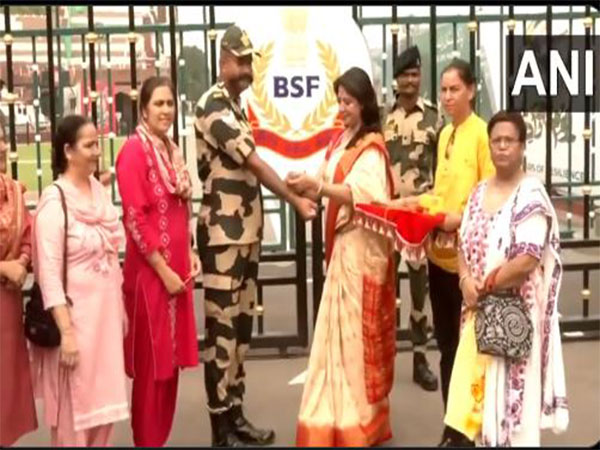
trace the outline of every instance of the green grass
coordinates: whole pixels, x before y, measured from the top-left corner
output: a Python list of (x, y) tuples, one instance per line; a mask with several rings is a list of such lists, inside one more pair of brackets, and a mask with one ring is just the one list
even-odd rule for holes
[[(38, 193), (52, 182), (51, 157), (51, 146), (50, 142), (43, 142), (39, 143), (39, 154), (38, 151), (38, 144), (34, 142), (30, 144), (17, 144), (17, 151), (18, 156), (17, 165), (17, 179), (26, 185), (28, 191)], [(103, 154), (104, 164), (104, 168), (108, 169), (112, 166), (111, 161), (111, 150), (110, 139), (104, 137), (104, 149)], [(114, 138), (112, 148), (115, 162), (119, 150), (126, 139), (126, 136), (118, 136)], [(38, 168), (41, 168), (41, 181), (38, 175)]]

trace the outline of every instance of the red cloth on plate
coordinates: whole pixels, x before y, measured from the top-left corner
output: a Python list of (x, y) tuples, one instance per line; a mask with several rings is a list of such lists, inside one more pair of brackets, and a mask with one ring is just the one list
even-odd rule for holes
[(376, 219), (380, 224), (394, 227), (396, 231), (406, 243), (413, 244), (419, 244), (424, 240), (432, 229), (443, 222), (445, 218), (445, 214), (441, 213), (433, 215), (423, 212), (396, 209), (388, 208), (383, 206), (366, 204), (356, 204), (356, 210), (363, 213), (368, 217)]

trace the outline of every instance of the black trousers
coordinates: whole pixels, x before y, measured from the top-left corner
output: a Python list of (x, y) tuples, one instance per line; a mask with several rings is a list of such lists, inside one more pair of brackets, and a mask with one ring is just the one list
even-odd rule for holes
[(434, 333), (441, 355), (440, 366), (440, 373), (442, 393), (445, 412), (447, 402), (449, 387), (454, 361), (459, 339), (462, 296), (459, 286), (459, 275), (448, 272), (428, 260), (429, 285), (433, 319)]

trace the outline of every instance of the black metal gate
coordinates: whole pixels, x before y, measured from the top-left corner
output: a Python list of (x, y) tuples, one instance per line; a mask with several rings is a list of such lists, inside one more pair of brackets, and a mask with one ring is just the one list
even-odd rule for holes
[[(94, 6), (86, 7), (87, 27), (56, 27), (59, 6), (45, 6), (45, 29), (11, 30), (11, 6), (4, 6), (4, 30), (1, 34), (6, 50), (6, 86), (8, 94), (2, 100), (9, 105), (10, 169), (15, 179), (28, 174), (19, 170), (19, 159), (26, 151), (35, 156), (34, 184), (39, 194), (49, 179), (41, 155), (49, 149), (42, 143), (54, 136), (57, 119), (63, 111), (62, 93), (63, 77), (61, 40), (79, 38), (81, 45), (84, 101), (96, 126), (103, 125), (97, 106), (102, 99), (98, 91), (99, 79), (107, 82), (109, 165), (114, 168), (116, 146), (120, 135), (126, 135), (137, 121), (137, 99), (141, 78), (161, 71), (159, 39), (167, 32), (171, 49), (167, 68), (178, 93), (177, 111), (174, 127), (174, 140), (181, 141), (186, 156), (186, 113), (189, 106), (184, 92), (186, 65), (182, 56), (184, 47), (184, 32), (203, 32), (205, 41), (204, 66), (207, 82), (215, 83), (217, 75), (217, 32), (226, 28), (230, 23), (215, 23), (215, 6), (204, 6), (202, 24), (182, 25), (177, 23), (176, 8), (168, 5), (168, 20), (163, 23), (136, 25), (135, 7), (128, 6), (128, 25), (108, 26), (96, 24)], [(281, 201), (278, 208), (265, 208), (267, 214), (280, 214), (282, 243), (265, 247), (261, 258), (262, 264), (290, 263), (294, 265), (294, 274), (289, 276), (259, 278), (258, 291), (257, 326), (253, 348), (274, 348), (284, 351), (289, 347), (307, 348), (309, 342), (308, 275), (312, 273), (312, 315), (315, 319), (324, 282), (322, 228), (322, 216), (311, 223), (312, 242), (307, 242), (305, 223), (290, 213)], [(391, 35), (392, 62), (400, 47), (399, 36), (404, 29), (406, 45), (410, 42), (411, 25), (429, 24), (429, 96), (432, 101), (437, 101), (438, 57), (438, 29), (446, 24), (453, 27), (453, 49), (457, 51), (457, 28), (466, 26), (468, 33), (468, 55), (476, 73), (480, 73), (478, 54), (481, 38), (479, 24), (485, 22), (498, 22), (502, 34), (505, 26), (509, 35), (514, 35), (517, 21), (546, 20), (548, 40), (552, 33), (552, 21), (556, 19), (584, 20), (587, 39), (596, 39), (592, 32), (598, 14), (590, 11), (553, 14), (549, 5), (545, 14), (516, 14), (513, 6), (508, 7), (508, 14), (476, 15), (476, 7), (471, 5), (469, 16), (439, 16), (437, 7), (431, 5), (428, 18), (398, 15), (398, 6), (391, 6), (386, 17), (363, 17), (363, 6), (352, 6), (352, 14), (359, 27), (381, 26), (384, 50), (389, 31)], [(600, 182), (592, 179), (591, 143), (592, 135), (590, 111), (589, 103), (585, 113), (584, 175), (583, 182), (552, 183), (552, 113), (546, 112), (546, 186), (553, 199), (558, 199), (553, 187), (568, 188), (568, 202), (583, 204), (583, 239), (562, 239), (562, 249), (600, 249), (600, 239), (590, 237), (590, 231), (595, 219), (592, 203), (600, 197), (592, 194), (592, 187), (600, 186)], [(265, 333), (264, 288), (272, 286), (295, 286), (295, 330)], [(578, 272), (582, 274), (581, 315), (561, 318), (562, 331), (599, 331), (600, 317), (590, 315), (590, 272), (600, 270), (600, 260), (595, 261), (570, 263), (564, 265), (565, 272)], [(32, 87), (31, 97), (35, 118), (35, 144), (18, 152), (15, 108), (19, 103), (18, 91), (25, 92)], [(129, 50), (129, 89), (125, 92), (116, 93), (112, 83), (120, 75), (111, 62), (111, 44), (116, 47), (119, 36), (127, 38)], [(31, 78), (14, 83), (13, 43), (29, 41), (32, 51)], [(138, 69), (140, 63), (136, 57), (141, 36), (152, 36), (156, 39), (155, 67)], [(50, 130), (46, 138), (40, 122), (40, 111), (46, 99)], [(45, 38), (46, 60), (45, 71), (37, 58), (36, 46)], [(116, 128), (112, 105), (121, 102), (122, 121)], [(384, 57), (381, 62), (383, 66), (383, 84), (387, 86), (386, 75), (390, 67)], [(115, 204), (120, 205), (114, 186), (115, 177), (112, 173), (112, 193)], [(408, 339), (408, 329), (398, 329), (398, 339)], [(59, 61), (58, 81), (55, 76), (55, 59)], [(571, 191), (580, 187), (583, 195), (576, 195)], [(400, 280), (407, 280), (407, 273), (400, 273)], [(293, 248), (288, 251), (288, 232)], [(311, 259), (310, 271), (306, 266), (309, 255)], [(510, 56), (514, 49), (510, 46), (506, 50)], [(105, 48), (105, 61), (99, 54)], [(274, 196), (266, 196), (264, 200), (274, 200)], [(384, 92), (383, 103), (389, 99)], [(201, 283), (196, 283), (196, 289), (201, 289)], [(200, 200), (194, 199), (196, 207)], [(58, 52), (54, 55), (55, 44)]]

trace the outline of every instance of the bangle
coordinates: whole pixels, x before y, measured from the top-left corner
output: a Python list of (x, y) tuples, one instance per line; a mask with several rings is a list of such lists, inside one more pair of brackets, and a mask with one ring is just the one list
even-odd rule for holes
[(319, 184), (319, 186), (316, 193), (317, 197), (320, 197), (321, 193), (323, 189), (324, 184), (322, 178)]
[(496, 279), (501, 267), (498, 267), (492, 271), (488, 276), (488, 282), (486, 283), (486, 287), (488, 292), (492, 292), (495, 290), (496, 286)]

